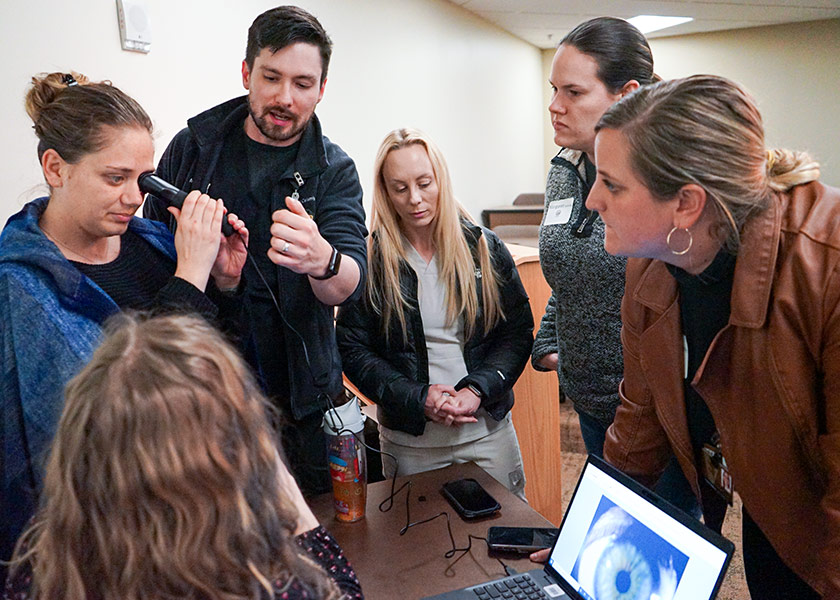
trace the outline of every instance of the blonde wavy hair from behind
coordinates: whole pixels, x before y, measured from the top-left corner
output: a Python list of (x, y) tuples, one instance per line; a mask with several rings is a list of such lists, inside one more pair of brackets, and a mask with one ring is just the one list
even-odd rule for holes
[(298, 514), (280, 482), (280, 455), (265, 411), (267, 406), (239, 355), (209, 324), (193, 316), (168, 316), (145, 319), (120, 314), (108, 327), (105, 339), (83, 371), (67, 385), (64, 408), (47, 466), (42, 505), (34, 524), (22, 537), (15, 552), (14, 569), (27, 560), (33, 567), (33, 598), (42, 599), (86, 600), (91, 598), (252, 600), (274, 596), (272, 581), (300, 579), (320, 598), (338, 598), (337, 587), (314, 562), (304, 557), (293, 538)]
[(754, 101), (746, 91), (736, 83), (721, 77), (709, 75), (697, 75), (645, 86), (623, 98), (606, 111), (595, 130), (608, 129), (621, 131), (628, 143), (635, 173), (654, 196), (664, 200), (673, 198), (684, 185), (691, 183), (701, 186), (712, 201), (718, 217), (713, 234), (719, 237), (728, 251), (737, 252), (744, 224), (754, 215), (766, 209), (774, 192), (784, 192), (795, 186), (819, 179), (819, 164), (806, 153), (780, 149), (766, 150), (762, 118)]
[(404, 237), (400, 227), (400, 219), (388, 195), (383, 176), (384, 166), (390, 152), (413, 145), (422, 146), (428, 155), (439, 190), (436, 218), (433, 225), (432, 233), (440, 279), (446, 289), (446, 323), (451, 326), (463, 315), (466, 338), (472, 337), (479, 313), (483, 312), (482, 326), (486, 334), (504, 317), (500, 299), (498, 274), (493, 266), (485, 236), (479, 236), (477, 243), (479, 267), (482, 273), (480, 301), (476, 281), (476, 265), (461, 224), (461, 219), (474, 224), (474, 220), (455, 198), (446, 161), (437, 146), (422, 132), (416, 129), (402, 128), (390, 132), (381, 143), (375, 160), (371, 235), (368, 240), (369, 272), (367, 286), (368, 297), (375, 311), (382, 316), (382, 329), (387, 338), (390, 334), (393, 320), (399, 325), (404, 341), (407, 337), (405, 310), (409, 305), (400, 286), (400, 265), (407, 262)]

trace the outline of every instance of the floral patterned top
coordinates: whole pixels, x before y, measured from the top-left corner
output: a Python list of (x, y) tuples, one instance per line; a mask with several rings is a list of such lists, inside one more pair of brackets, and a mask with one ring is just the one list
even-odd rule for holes
[[(310, 558), (319, 564), (335, 582), (342, 593), (342, 600), (363, 600), (364, 598), (358, 578), (338, 543), (324, 527), (320, 526), (298, 536), (296, 540)], [(8, 578), (2, 600), (31, 600), (32, 575), (29, 566), (25, 565)], [(318, 600), (309, 587), (298, 578), (274, 581), (275, 600)]]

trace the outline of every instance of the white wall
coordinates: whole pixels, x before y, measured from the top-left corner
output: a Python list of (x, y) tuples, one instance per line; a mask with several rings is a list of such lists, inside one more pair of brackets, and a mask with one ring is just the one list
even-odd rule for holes
[[(510, 202), (518, 192), (543, 188), (541, 55), (538, 49), (442, 0), (312, 0), (299, 3), (319, 18), (335, 43), (325, 97), (318, 110), (326, 134), (356, 160), (366, 195), (371, 190), (372, 164), (378, 144), (388, 131), (399, 126), (416, 126), (431, 134), (448, 159), (458, 197), (477, 218), (482, 207)], [(152, 51), (147, 55), (121, 51), (114, 0), (0, 2), (0, 82), (0, 127), (5, 137), (0, 152), (0, 223), (44, 189), (36, 155), (36, 140), (22, 103), (28, 79), (37, 72), (74, 69), (94, 79), (109, 79), (140, 102), (156, 122), (158, 156), (189, 116), (243, 92), (240, 73), (248, 26), (258, 14), (278, 3), (261, 0), (147, 0), (153, 31)]]
[[(550, 81), (552, 61), (555, 53), (555, 49), (542, 50), (543, 98), (544, 98), (543, 115), (543, 125), (542, 129), (544, 150), (544, 174), (546, 177), (550, 168), (550, 160), (557, 154), (559, 150), (554, 141), (554, 132), (548, 107), (552, 94)], [(558, 36), (562, 39), (562, 35)]]
[(767, 146), (809, 151), (822, 165), (821, 181), (840, 187), (840, 41), (840, 19), (825, 20), (650, 40), (657, 72), (663, 78), (680, 77), (697, 73), (710, 73), (726, 77), (742, 84), (756, 99), (764, 121)]
[[(822, 182), (840, 187), (840, 41), (840, 19), (826, 20), (653, 39), (649, 41), (653, 52), (656, 72), (665, 79), (704, 73), (721, 75), (741, 83), (755, 98), (763, 116), (768, 147), (783, 147), (811, 152), (822, 164)], [(550, 122), (546, 113), (543, 131), (547, 131), (544, 158), (545, 163), (556, 153), (550, 131)], [(545, 50), (543, 54), (543, 68), (546, 81), (554, 51)]]

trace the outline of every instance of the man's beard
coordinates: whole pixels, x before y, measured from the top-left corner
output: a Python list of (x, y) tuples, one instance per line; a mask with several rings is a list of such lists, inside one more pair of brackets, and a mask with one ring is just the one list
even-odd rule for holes
[[(265, 138), (269, 139), (275, 142), (285, 142), (294, 138), (300, 134), (305, 128), (310, 119), (301, 122), (298, 116), (290, 112), (274, 107), (266, 107), (263, 111), (263, 115), (257, 115), (253, 107), (249, 98), (247, 103), (249, 113), (255, 125)], [(272, 111), (279, 114), (290, 121), (290, 126), (285, 132), (282, 127), (275, 125), (266, 115)]]

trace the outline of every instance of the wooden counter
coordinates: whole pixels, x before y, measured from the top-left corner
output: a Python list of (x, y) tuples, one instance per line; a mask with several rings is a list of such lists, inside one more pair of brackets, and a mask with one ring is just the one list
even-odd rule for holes
[[(532, 507), (555, 525), (559, 525), (564, 514), (561, 499), (561, 470), (562, 466), (560, 438), (559, 388), (556, 373), (535, 371), (529, 361), (521, 377), (514, 386), (515, 402), (512, 412), (513, 420), (521, 448), (526, 476), (526, 495)], [(537, 248), (508, 244), (507, 246), (515, 260), (522, 282), (529, 296), (536, 332), (550, 295), (550, 289), (543, 276)]]
[(492, 229), (499, 225), (539, 225), (542, 220), (544, 208), (542, 204), (537, 205), (506, 205), (482, 210), (481, 215), (482, 221), (485, 227)]

